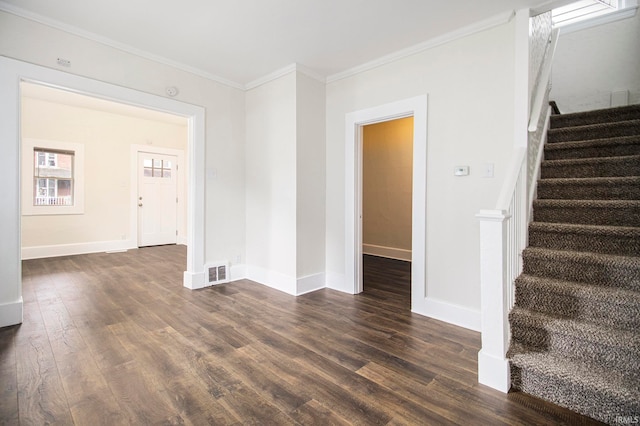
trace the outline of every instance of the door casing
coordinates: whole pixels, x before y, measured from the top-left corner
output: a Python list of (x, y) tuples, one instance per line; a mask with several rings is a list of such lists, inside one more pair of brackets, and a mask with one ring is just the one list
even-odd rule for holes
[(427, 94), (366, 109), (355, 111), (346, 115), (345, 140), (345, 290), (355, 294), (363, 292), (362, 269), (362, 157), (363, 143), (362, 138), (363, 126), (410, 116), (414, 117), (413, 142), (413, 177), (412, 200), (412, 246), (411, 311), (427, 315), (425, 307), (427, 295), (426, 281), (427, 225), (426, 205), (427, 195)]

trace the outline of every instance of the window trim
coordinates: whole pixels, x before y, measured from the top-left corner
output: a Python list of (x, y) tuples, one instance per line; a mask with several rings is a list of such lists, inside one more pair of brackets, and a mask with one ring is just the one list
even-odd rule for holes
[(638, 5), (638, 0), (618, 0), (618, 9), (602, 15), (591, 17), (587, 19), (554, 27), (560, 28), (563, 35), (597, 26), (614, 22), (633, 17), (637, 13)]
[[(63, 215), (84, 214), (84, 145), (79, 143), (37, 139), (23, 138), (22, 145), (21, 198), (22, 216), (50, 215)], [(35, 148), (48, 149), (55, 151), (66, 151), (74, 153), (73, 178), (73, 196), (74, 204), (70, 206), (60, 205), (34, 205), (33, 192), (33, 182), (35, 170), (34, 151)]]

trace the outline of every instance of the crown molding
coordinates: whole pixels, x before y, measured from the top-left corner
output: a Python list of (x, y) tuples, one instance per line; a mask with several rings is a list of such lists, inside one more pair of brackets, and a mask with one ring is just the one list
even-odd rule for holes
[(61, 22), (26, 10), (0, 0), (0, 10), (68, 33), (74, 35), (97, 42), (104, 45), (159, 63), (205, 78), (230, 87), (243, 90), (244, 86), (241, 84), (218, 76), (197, 68), (154, 54), (91, 32)]
[(496, 27), (508, 23), (515, 15), (515, 11), (509, 11), (442, 35), (412, 46), (381, 57), (377, 59), (329, 76), (326, 78), (326, 82), (330, 83), (350, 77), (396, 61), (422, 52), (458, 39)]
[(311, 68), (295, 63), (289, 65), (250, 82), (243, 84), (223, 78), (200, 69), (134, 47), (99, 35), (26, 10), (0, 0), (0, 10), (92, 41), (159, 63), (202, 77), (239, 90), (250, 90), (277, 79), (291, 72), (296, 71), (325, 84), (335, 82), (416, 54), (447, 43), (509, 22), (514, 15), (515, 11), (506, 12), (426, 41), (354, 67), (325, 77)]
[(270, 82), (295, 71), (303, 74), (322, 83), (326, 83), (326, 79), (318, 73), (313, 70), (312, 69), (296, 63), (293, 63), (289, 65), (250, 82), (244, 86), (244, 90), (251, 90)]
[(317, 81), (322, 83), (326, 83), (326, 76), (319, 73), (313, 69), (300, 64), (296, 64), (296, 67), (297, 71)]
[(263, 85), (269, 82), (273, 81), (290, 73), (296, 71), (298, 65), (294, 63), (287, 66), (272, 72), (248, 83), (244, 86), (244, 90), (251, 90)]

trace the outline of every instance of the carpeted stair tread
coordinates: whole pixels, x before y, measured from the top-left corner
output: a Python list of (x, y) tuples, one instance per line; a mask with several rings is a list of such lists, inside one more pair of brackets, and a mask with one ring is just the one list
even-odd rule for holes
[(605, 122), (631, 120), (634, 119), (640, 119), (640, 104), (626, 106), (573, 113), (555, 115), (551, 115), (550, 128), (557, 128), (601, 123)]
[(640, 200), (572, 200), (550, 199), (539, 199), (533, 201), (534, 222), (570, 223), (590, 225), (623, 226), (640, 227)]
[[(632, 330), (621, 330), (610, 327), (565, 318), (548, 314), (525, 309), (516, 306), (509, 315), (510, 319), (515, 323), (520, 322), (527, 322), (530, 327), (542, 329), (552, 332), (574, 336), (579, 339), (595, 343), (613, 347), (619, 347), (636, 354), (635, 365), (631, 366), (637, 370), (640, 366), (640, 336)], [(536, 350), (534, 346), (529, 349)]]
[(611, 424), (640, 415), (640, 105), (624, 107), (556, 116), (552, 116), (537, 186), (537, 198), (533, 203), (533, 219), (528, 228), (528, 246), (522, 253), (522, 273), (515, 281), (515, 304), (509, 315), (511, 340), (507, 356), (510, 360), (512, 388)]
[(541, 178), (578, 178), (601, 177), (611, 177), (640, 176), (640, 155), (633, 155), (631, 156), (624, 156), (572, 159), (546, 160), (541, 164)]
[(607, 157), (631, 155), (640, 155), (640, 135), (613, 138), (595, 139), (583, 141), (559, 142), (544, 145), (544, 155), (546, 160), (550, 160), (576, 158), (584, 158)]
[(566, 407), (571, 407), (574, 411), (612, 425), (619, 416), (637, 416), (640, 411), (640, 387), (637, 382), (627, 376), (623, 372), (613, 371), (590, 364), (585, 364), (543, 353), (531, 352), (515, 352), (519, 349), (516, 345), (511, 359), (512, 367), (511, 372), (513, 388)]
[(617, 287), (636, 291), (640, 291), (640, 257), (569, 251), (532, 247), (527, 247), (523, 252), (523, 272), (530, 275), (610, 287)]
[(515, 288), (516, 306), (531, 310), (552, 314), (560, 313), (567, 318), (631, 330), (640, 329), (640, 292), (614, 287), (607, 287), (550, 278), (544, 278), (526, 274), (522, 274), (515, 280)]
[(584, 178), (557, 178), (541, 179), (538, 183), (537, 188), (538, 198), (543, 199), (579, 199), (586, 200), (590, 199), (611, 200), (640, 200), (640, 177), (634, 176), (632, 177), (606, 177)]
[[(551, 356), (540, 352), (532, 351), (528, 348), (519, 344), (515, 344), (512, 353), (514, 364), (520, 367), (526, 366), (541, 372), (554, 372), (556, 376), (560, 377), (576, 385), (583, 383), (590, 383), (597, 389), (609, 389), (612, 394), (622, 398), (628, 398), (639, 404), (640, 400), (630, 398), (640, 394), (640, 386), (637, 382), (630, 380), (624, 373), (612, 372), (605, 368), (591, 365), (587, 363), (574, 363), (562, 358)], [(582, 380), (588, 378), (588, 380)]]
[(640, 118), (633, 120), (621, 121), (610, 123), (602, 123), (568, 127), (549, 129), (547, 136), (547, 142), (552, 143), (574, 141), (578, 141), (607, 138), (627, 136), (631, 136), (640, 134)]
[(543, 351), (560, 356), (565, 356), (583, 362), (593, 363), (615, 370), (625, 370), (640, 382), (640, 337), (635, 331), (620, 329), (534, 311), (519, 307), (515, 307), (509, 314), (512, 338), (529, 351)]
[(529, 247), (543, 247), (558, 250), (570, 250), (619, 255), (630, 256), (640, 256), (640, 228), (636, 227), (608, 226), (574, 224), (557, 223), (533, 222), (529, 225)]

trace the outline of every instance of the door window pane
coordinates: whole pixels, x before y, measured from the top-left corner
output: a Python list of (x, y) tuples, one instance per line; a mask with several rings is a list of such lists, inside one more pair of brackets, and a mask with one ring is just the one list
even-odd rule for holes
[(172, 163), (170, 160), (152, 159), (144, 159), (143, 164), (143, 177), (171, 178)]

